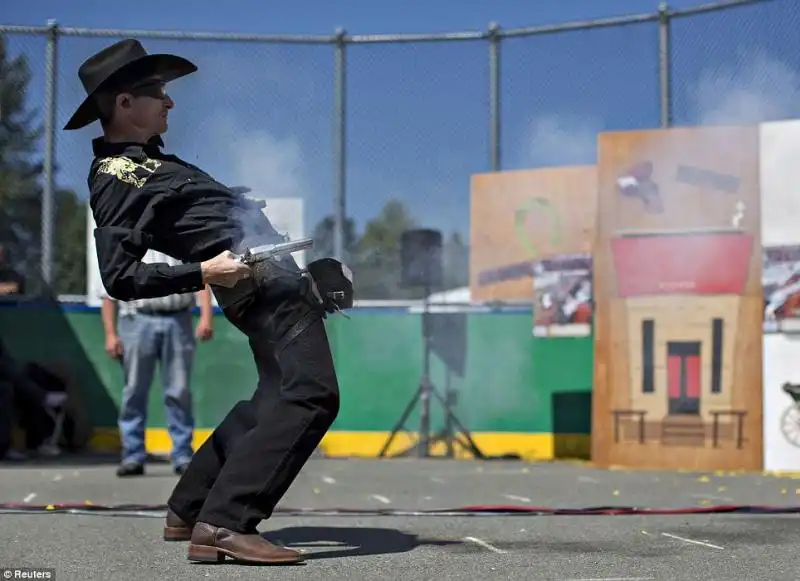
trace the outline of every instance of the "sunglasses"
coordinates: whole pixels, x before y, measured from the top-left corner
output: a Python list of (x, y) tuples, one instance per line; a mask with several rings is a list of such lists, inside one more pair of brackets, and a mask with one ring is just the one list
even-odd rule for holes
[(149, 97), (157, 99), (163, 99), (167, 96), (166, 89), (166, 83), (159, 79), (150, 79), (134, 85), (130, 87), (125, 91), (131, 94), (135, 97)]

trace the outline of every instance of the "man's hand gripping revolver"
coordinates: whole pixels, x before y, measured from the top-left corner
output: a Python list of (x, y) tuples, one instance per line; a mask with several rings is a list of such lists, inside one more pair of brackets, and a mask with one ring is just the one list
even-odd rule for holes
[[(311, 262), (301, 274), (301, 292), (304, 297), (315, 306), (321, 308), (327, 313), (341, 312), (344, 316), (344, 310), (352, 308), (354, 299), (352, 271), (344, 264), (332, 258), (323, 258)], [(247, 250), (237, 258), (244, 264), (250, 265), (261, 261), (274, 259), (287, 254), (313, 247), (313, 240), (309, 238), (303, 238), (298, 240), (254, 247)]]

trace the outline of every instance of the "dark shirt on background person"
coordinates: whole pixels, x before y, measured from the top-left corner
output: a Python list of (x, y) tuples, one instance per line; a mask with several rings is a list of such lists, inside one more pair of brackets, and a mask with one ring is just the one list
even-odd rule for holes
[(25, 291), (25, 282), (24, 277), (14, 270), (10, 268), (0, 266), (0, 296), (4, 296), (23, 295)]
[(0, 244), (0, 296), (15, 295), (23, 295), (25, 291), (25, 278), (9, 265), (10, 259), (7, 248), (2, 244)]

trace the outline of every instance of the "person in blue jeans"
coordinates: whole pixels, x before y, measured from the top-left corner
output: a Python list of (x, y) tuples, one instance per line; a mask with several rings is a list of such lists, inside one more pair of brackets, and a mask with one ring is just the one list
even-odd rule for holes
[[(207, 341), (213, 337), (212, 317), (213, 313), (210, 290), (206, 288), (198, 293), (175, 294), (159, 298), (120, 302), (103, 294), (102, 315), (105, 332), (105, 348), (109, 356), (121, 362), (125, 379), (118, 421), (122, 446), (121, 463), (117, 470), (118, 477), (143, 475), (147, 456), (145, 440), (149, 391), (158, 365), (163, 385), (167, 426), (172, 442), (171, 462), (177, 474), (182, 474), (193, 456), (194, 419), (190, 384), (196, 341)], [(171, 257), (151, 250), (144, 256), (144, 263), (180, 264)], [(193, 308), (197, 303), (200, 307), (200, 318), (197, 327), (193, 323)]]

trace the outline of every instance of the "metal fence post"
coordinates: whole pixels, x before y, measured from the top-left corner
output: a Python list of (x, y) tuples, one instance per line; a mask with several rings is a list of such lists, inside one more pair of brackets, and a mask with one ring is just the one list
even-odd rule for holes
[(672, 122), (671, 76), (670, 19), (667, 2), (661, 2), (659, 6), (659, 55), (660, 99), (660, 127), (667, 128), (671, 126)]
[(344, 234), (344, 228), (346, 213), (346, 48), (345, 29), (336, 29), (334, 52), (334, 130), (333, 134), (334, 142), (333, 152), (334, 162), (334, 221), (333, 244), (334, 257), (341, 261), (345, 261)]
[(43, 280), (48, 287), (52, 287), (53, 261), (53, 243), (55, 198), (55, 149), (57, 82), (57, 56), (58, 26), (55, 20), (49, 20), (47, 24), (48, 28), (48, 35), (45, 66), (45, 99), (44, 108), (45, 114), (44, 121), (45, 139), (42, 200), (41, 211), (41, 269)]
[(490, 161), (490, 171), (499, 171), (501, 167), (501, 104), (500, 43), (502, 39), (499, 33), (501, 29), (497, 23), (491, 22), (488, 30), (489, 46), (489, 103)]

